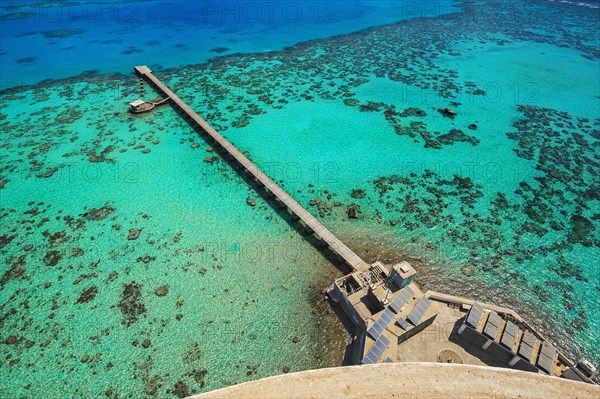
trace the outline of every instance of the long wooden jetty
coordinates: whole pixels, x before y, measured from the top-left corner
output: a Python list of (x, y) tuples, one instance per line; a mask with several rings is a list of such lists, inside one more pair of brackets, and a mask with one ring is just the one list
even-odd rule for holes
[(273, 195), (294, 215), (304, 222), (308, 229), (319, 237), (353, 269), (362, 269), (368, 266), (365, 262), (342, 242), (262, 171), (223, 136), (213, 128), (155, 76), (147, 66), (135, 66), (134, 70), (138, 76), (145, 79), (166, 96), (172, 102), (173, 106), (177, 108), (190, 118), (198, 127), (207, 134), (243, 168), (253, 176), (269, 193)]

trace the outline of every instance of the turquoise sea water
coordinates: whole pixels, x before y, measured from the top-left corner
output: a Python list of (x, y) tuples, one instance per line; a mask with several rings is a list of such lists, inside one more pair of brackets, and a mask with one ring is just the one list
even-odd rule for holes
[[(126, 103), (139, 97), (137, 80), (129, 73), (133, 64), (149, 64), (160, 78), (350, 246), (367, 260), (411, 258), (425, 287), (514, 307), (573, 358), (585, 356), (600, 365), (599, 197), (600, 87), (598, 9), (565, 2), (439, 3), (443, 14), (412, 7), (416, 3), (298, 3), (303, 10), (335, 10), (331, 24), (309, 18), (294, 24), (282, 17), (273, 22), (223, 19), (219, 9), (211, 16), (189, 12), (190, 7), (207, 13), (215, 3), (140, 2), (136, 22), (71, 18), (40, 27), (27, 22), (44, 10), (85, 10), (85, 5), (55, 3), (2, 10), (0, 183), (2, 277), (0, 289), (0, 396), (140, 396), (182, 396), (284, 372), (341, 364), (346, 336), (321, 293), (341, 271), (256, 193), (167, 106), (137, 118), (126, 113)], [(358, 220), (347, 219), (350, 205), (360, 209)], [(447, 106), (458, 112), (454, 119), (438, 112)], [(46, 78), (64, 78), (27, 87)], [(92, 68), (102, 73), (77, 75)]]

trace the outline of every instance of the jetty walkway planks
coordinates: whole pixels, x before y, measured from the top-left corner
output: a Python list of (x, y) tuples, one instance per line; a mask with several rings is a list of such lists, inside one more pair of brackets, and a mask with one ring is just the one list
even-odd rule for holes
[(134, 69), (137, 75), (149, 81), (174, 103), (174, 105), (191, 118), (202, 130), (216, 141), (226, 152), (232, 156), (239, 165), (251, 174), (261, 183), (263, 187), (271, 193), (295, 215), (304, 222), (309, 229), (327, 243), (332, 250), (344, 259), (346, 263), (354, 269), (362, 269), (368, 265), (290, 196), (224, 137), (213, 128), (155, 76), (147, 66), (136, 66)]

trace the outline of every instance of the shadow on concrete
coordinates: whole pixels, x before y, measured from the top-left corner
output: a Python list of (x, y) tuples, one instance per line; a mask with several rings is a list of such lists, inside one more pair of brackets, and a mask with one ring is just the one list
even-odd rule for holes
[(448, 341), (462, 347), (466, 352), (482, 361), (484, 363), (489, 366), (496, 367), (510, 368), (507, 364), (500, 361), (495, 358), (488, 353), (477, 346), (466, 337), (458, 334), (458, 330), (463, 323), (467, 316), (464, 316), (455, 323), (449, 336)]

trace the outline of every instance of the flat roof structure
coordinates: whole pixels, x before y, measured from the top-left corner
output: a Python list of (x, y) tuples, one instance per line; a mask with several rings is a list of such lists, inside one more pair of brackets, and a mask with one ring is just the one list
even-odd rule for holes
[(129, 106), (137, 107), (146, 103), (146, 102), (140, 99), (134, 101), (128, 104), (131, 105)]
[(423, 323), (431, 322), (437, 314), (437, 308), (425, 295), (414, 282), (399, 289), (389, 278), (399, 271), (407, 275), (399, 277), (411, 281), (415, 270), (406, 262), (391, 266), (387, 266), (379, 262), (375, 262), (368, 269), (354, 272), (335, 281), (333, 291), (344, 298), (345, 311), (352, 316), (353, 321), (361, 328), (365, 330), (363, 355), (361, 359), (363, 364), (381, 362), (388, 358), (394, 360), (396, 356), (396, 349), (399, 342), (418, 332)]

